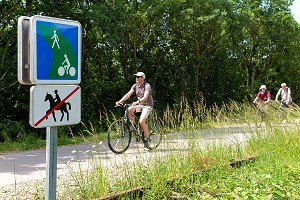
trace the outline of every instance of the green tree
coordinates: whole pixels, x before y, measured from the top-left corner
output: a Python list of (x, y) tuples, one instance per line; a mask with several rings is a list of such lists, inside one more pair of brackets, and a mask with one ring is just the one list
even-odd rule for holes
[(228, 24), (227, 37), (233, 57), (239, 66), (242, 73), (240, 73), (244, 78), (244, 79), (241, 85), (247, 86), (246, 91), (250, 94), (255, 94), (254, 87), (257, 88), (261, 84), (266, 84), (271, 88), (278, 84), (278, 78), (284, 75), (280, 72), (280, 68), (287, 66), (292, 67), (295, 63), (289, 62), (295, 58), (293, 54), (299, 47), (295, 42), (299, 36), (299, 26), (297, 25), (290, 12), (289, 7), (292, 3), (289, 1), (263, 1), (265, 0), (255, 1), (246, 0), (242, 1), (233, 1), (233, 7), (232, 14), (228, 20)]

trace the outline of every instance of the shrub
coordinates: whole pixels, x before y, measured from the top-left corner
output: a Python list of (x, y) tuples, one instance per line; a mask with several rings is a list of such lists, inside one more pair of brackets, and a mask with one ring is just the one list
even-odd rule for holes
[(0, 122), (0, 142), (7, 142), (16, 140), (18, 138), (24, 137), (26, 134), (26, 129), (24, 125), (20, 122), (16, 121), (12, 121), (8, 119), (4, 119), (4, 120)]

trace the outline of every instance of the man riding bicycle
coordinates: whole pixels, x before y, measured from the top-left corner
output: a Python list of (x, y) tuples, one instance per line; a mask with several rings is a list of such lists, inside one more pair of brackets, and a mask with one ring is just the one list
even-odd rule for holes
[(146, 120), (152, 110), (153, 106), (153, 102), (151, 85), (150, 84), (145, 82), (145, 75), (143, 72), (139, 72), (135, 74), (134, 75), (136, 79), (136, 82), (131, 88), (120, 100), (116, 102), (116, 106), (130, 98), (131, 95), (135, 92), (137, 99), (137, 101), (133, 102), (131, 106), (128, 109), (130, 114), (129, 116), (132, 123), (134, 126), (134, 113), (137, 112), (141, 112), (141, 115), (139, 121), (140, 124), (143, 129), (145, 137), (145, 142), (148, 142), (149, 138), (149, 134), (148, 125), (146, 124)]
[(286, 83), (282, 83), (281, 86), (281, 87), (278, 91), (276, 95), (275, 101), (278, 101), (279, 96), (281, 95), (281, 106), (287, 107), (287, 109), (292, 102), (291, 93), (290, 87), (289, 89), (286, 85)]

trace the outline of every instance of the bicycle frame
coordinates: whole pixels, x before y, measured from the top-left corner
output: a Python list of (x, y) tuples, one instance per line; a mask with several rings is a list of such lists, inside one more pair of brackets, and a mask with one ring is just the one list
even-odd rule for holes
[[(133, 125), (130, 119), (129, 115), (129, 111), (128, 108), (132, 105), (130, 104), (125, 104), (121, 106), (125, 109), (123, 119), (125, 124), (128, 131), (133, 132), (136, 137), (138, 142), (141, 138), (144, 139), (144, 134), (143, 130), (138, 121), (139, 121), (140, 114), (136, 114), (132, 116), (135, 118), (135, 124)], [(142, 134), (137, 134), (140, 133)]]

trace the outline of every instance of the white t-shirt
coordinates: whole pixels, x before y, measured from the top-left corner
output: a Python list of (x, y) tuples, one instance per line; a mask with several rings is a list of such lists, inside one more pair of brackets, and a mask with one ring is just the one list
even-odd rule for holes
[[(284, 90), (281, 88), (278, 90), (277, 95), (281, 95), (281, 99), (282, 101), (286, 101), (287, 100), (289, 95), (290, 95), (291, 91), (290, 93), (290, 88), (286, 87), (286, 89)], [(289, 100), (291, 101), (291, 99), (292, 101), (291, 96)]]

